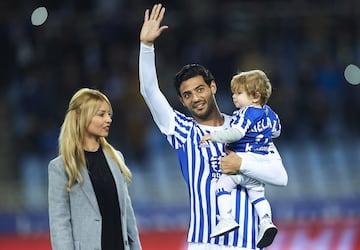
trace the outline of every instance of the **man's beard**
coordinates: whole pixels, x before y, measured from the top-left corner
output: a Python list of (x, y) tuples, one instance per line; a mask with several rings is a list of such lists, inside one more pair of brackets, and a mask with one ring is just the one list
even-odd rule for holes
[(195, 109), (191, 109), (191, 113), (194, 118), (197, 118), (201, 120), (207, 120), (212, 112), (214, 111), (215, 106), (213, 101), (212, 100), (208, 100), (207, 105), (208, 103), (206, 110), (203, 112), (197, 112), (193, 110)]

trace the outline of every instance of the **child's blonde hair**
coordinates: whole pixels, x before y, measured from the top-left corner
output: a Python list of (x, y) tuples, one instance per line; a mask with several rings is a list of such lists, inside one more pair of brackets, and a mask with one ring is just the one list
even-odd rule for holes
[(242, 72), (237, 74), (232, 78), (231, 83), (231, 90), (234, 94), (240, 91), (240, 90), (245, 91), (249, 95), (256, 98), (259, 97), (260, 101), (260, 105), (265, 105), (270, 97), (272, 92), (272, 87), (270, 82), (268, 78), (264, 72), (260, 70), (252, 70), (250, 71)]
[[(112, 114), (111, 104), (108, 99), (104, 94), (97, 90), (86, 88), (82, 88), (74, 94), (70, 101), (68, 109), (63, 123), (61, 129), (58, 141), (59, 145), (59, 153), (63, 158), (65, 169), (69, 179), (66, 185), (67, 192), (69, 191), (77, 178), (82, 185), (83, 179), (81, 172), (81, 167), (85, 167), (86, 165), (83, 142), (84, 142), (84, 137), (85, 131), (89, 124), (92, 118), (96, 113), (100, 107), (102, 102), (106, 102), (109, 106)], [(131, 180), (131, 173), (130, 171), (114, 148), (108, 143), (104, 137), (100, 137), (100, 142), (101, 148), (110, 155), (110, 156), (118, 165), (125, 178), (130, 182)]]

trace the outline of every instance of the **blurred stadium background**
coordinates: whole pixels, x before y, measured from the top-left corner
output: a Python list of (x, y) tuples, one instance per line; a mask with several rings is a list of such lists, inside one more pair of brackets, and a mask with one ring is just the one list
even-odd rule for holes
[[(274, 217), (281, 230), (270, 249), (332, 249), (341, 250), (360, 249), (360, 86), (347, 83), (343, 74), (347, 64), (360, 65), (360, 2), (356, 0), (331, 1), (285, 0), (216, 0), (162, 1), (168, 11), (164, 22), (170, 27), (156, 43), (158, 71), (161, 87), (174, 107), (180, 108), (171, 79), (183, 64), (196, 62), (206, 65), (215, 76), (219, 91), (217, 95), (220, 107), (225, 112), (231, 113), (234, 108), (230, 98), (229, 80), (237, 71), (258, 68), (268, 73), (274, 89), (270, 104), (282, 118), (283, 134), (276, 140), (289, 175), (288, 187), (268, 187), (267, 196), (273, 206)], [(0, 129), (0, 250), (29, 249), (50, 249), (48, 230), (47, 199), (47, 164), (57, 153), (57, 137), (69, 99), (76, 90), (85, 86), (98, 88), (109, 96), (115, 112), (109, 141), (123, 152), (134, 176), (130, 190), (145, 250), (184, 249), (187, 220), (187, 192), (174, 154), (157, 129), (139, 92), (138, 69), (139, 34), (145, 8), (151, 8), (155, 2), (140, 0), (50, 0), (46, 1), (6, 0), (0, 3)], [(42, 5), (47, 8), (49, 15), (44, 25), (32, 26), (30, 20), (31, 12)]]

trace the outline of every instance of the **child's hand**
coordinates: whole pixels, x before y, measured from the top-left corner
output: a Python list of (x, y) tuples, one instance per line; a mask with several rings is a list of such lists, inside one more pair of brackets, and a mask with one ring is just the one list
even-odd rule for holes
[(203, 144), (210, 140), (211, 140), (211, 138), (210, 134), (207, 134), (203, 136), (200, 141), (200, 144)]

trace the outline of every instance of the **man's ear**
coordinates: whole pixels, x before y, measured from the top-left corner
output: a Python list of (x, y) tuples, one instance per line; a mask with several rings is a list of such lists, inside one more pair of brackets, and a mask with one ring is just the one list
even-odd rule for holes
[(214, 80), (212, 82), (211, 80), (210, 86), (209, 86), (213, 94), (215, 95), (217, 91), (217, 86)]
[(182, 104), (185, 108), (185, 103), (184, 103), (182, 98), (179, 94), (178, 96), (179, 100)]

